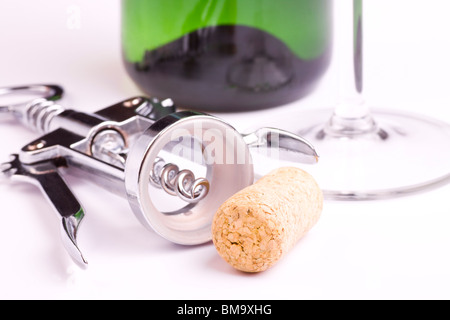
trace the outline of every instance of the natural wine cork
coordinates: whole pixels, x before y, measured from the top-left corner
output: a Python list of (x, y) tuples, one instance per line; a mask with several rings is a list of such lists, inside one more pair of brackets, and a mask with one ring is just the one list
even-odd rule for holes
[(263, 271), (271, 267), (293, 247), (316, 223), (320, 217), (323, 206), (323, 193), (312, 176), (303, 170), (296, 168), (287, 167), (275, 170), (252, 185), (237, 193), (221, 205), (214, 217), (212, 225), (213, 241), (221, 257), (236, 269), (247, 272), (258, 272)]

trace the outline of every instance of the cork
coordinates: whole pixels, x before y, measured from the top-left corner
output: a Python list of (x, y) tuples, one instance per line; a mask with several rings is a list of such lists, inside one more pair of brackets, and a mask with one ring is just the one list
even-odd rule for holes
[(221, 205), (214, 217), (212, 224), (213, 241), (220, 256), (232, 266), (237, 269), (246, 272), (259, 272), (264, 271), (271, 267), (285, 255), (319, 220), (323, 206), (323, 193), (312, 176), (301, 169), (290, 167), (284, 167), (273, 171), (259, 180), (254, 184), (238, 192)]

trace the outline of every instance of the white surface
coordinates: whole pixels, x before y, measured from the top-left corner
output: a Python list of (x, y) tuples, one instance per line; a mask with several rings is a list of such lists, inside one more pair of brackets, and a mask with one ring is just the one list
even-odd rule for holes
[[(144, 229), (133, 216), (126, 201), (79, 179), (69, 178), (69, 184), (88, 212), (79, 234), (79, 243), (90, 264), (88, 270), (83, 271), (74, 266), (59, 240), (59, 222), (38, 190), (29, 185), (0, 182), (0, 199), (2, 207), (0, 230), (0, 299), (40, 298), (47, 299), (135, 298), (152, 299), (382, 299), (450, 298), (450, 201), (450, 186), (415, 196), (386, 201), (366, 202), (326, 202), (321, 221), (281, 262), (267, 272), (251, 275), (237, 272), (220, 259), (212, 244), (193, 247), (177, 246)], [(126, 75), (121, 65), (120, 46), (120, 2), (108, 0), (45, 0), (35, 1), (1, 0), (0, 5), (0, 86), (50, 82), (64, 85), (67, 97), (60, 103), (90, 112), (140, 93)], [(450, 3), (446, 0), (378, 0), (365, 3), (365, 76), (366, 98), (375, 105), (402, 110), (409, 110), (450, 122), (450, 98), (448, 87), (450, 44), (448, 36)], [(313, 95), (298, 103), (257, 113), (221, 114), (238, 128), (243, 128), (276, 115), (297, 113), (300, 108), (331, 106), (336, 98), (335, 76), (330, 72)], [(36, 133), (2, 120), (0, 124), (0, 162), (28, 142), (36, 138)]]

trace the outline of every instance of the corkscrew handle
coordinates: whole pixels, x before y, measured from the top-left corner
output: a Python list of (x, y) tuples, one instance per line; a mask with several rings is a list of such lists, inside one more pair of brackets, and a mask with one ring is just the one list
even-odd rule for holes
[(60, 229), (63, 243), (67, 251), (76, 263), (81, 267), (86, 267), (87, 263), (77, 243), (77, 234), (80, 224), (84, 217), (84, 210), (64, 180), (60, 175), (55, 164), (51, 161), (41, 162), (34, 165), (27, 165), (22, 163), (17, 154), (13, 154), (10, 161), (0, 166), (0, 176), (4, 176), (16, 180), (23, 180), (38, 186), (61, 219)]
[[(36, 85), (31, 85), (12, 87), (6, 87), (0, 88), (0, 96), (15, 96), (16, 100), (20, 100), (23, 96), (26, 101), (23, 101), (12, 103), (5, 105), (0, 105), (0, 114), (7, 115), (5, 116), (11, 115), (20, 120), (23, 120), (27, 118), (26, 114), (29, 102), (38, 98), (48, 101), (55, 101), (60, 99), (63, 95), (63, 88), (57, 85), (49, 84), (38, 84)], [(35, 98), (30, 100), (30, 96), (32, 96)]]

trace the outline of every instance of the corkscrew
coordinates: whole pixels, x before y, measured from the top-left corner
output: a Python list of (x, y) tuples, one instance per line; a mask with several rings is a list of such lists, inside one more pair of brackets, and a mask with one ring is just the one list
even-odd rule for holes
[(127, 199), (133, 212), (142, 224), (172, 242), (187, 245), (199, 244), (211, 240), (211, 227), (212, 217), (220, 205), (233, 194), (254, 182), (254, 172), (250, 149), (257, 150), (262, 147), (275, 147), (296, 155), (296, 161), (314, 163), (319, 159), (312, 145), (300, 137), (288, 132), (272, 128), (262, 128), (249, 134), (240, 134), (228, 123), (214, 116), (192, 111), (177, 111), (172, 100), (142, 97), (133, 97), (91, 114), (67, 109), (56, 103), (63, 95), (63, 89), (56, 85), (33, 85), (0, 89), (0, 96), (29, 93), (41, 96), (28, 102), (4, 106), (0, 104), (0, 114), (11, 115), (28, 127), (37, 130), (42, 136), (23, 147), (19, 153), (12, 155), (11, 160), (0, 166), (1, 176), (33, 183), (38, 186), (62, 219), (61, 232), (63, 242), (70, 255), (79, 266), (86, 266), (87, 262), (77, 244), (77, 233), (85, 211), (64, 180), (61, 169), (66, 168), (68, 173), (88, 176), (89, 180)]

